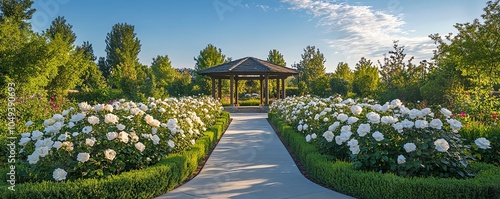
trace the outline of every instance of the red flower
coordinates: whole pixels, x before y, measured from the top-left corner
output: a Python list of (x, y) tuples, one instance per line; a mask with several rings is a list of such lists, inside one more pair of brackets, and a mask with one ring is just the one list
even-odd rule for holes
[(462, 117), (466, 117), (466, 113), (462, 112), (460, 112), (460, 116)]
[(493, 113), (492, 116), (495, 120), (498, 119), (498, 114), (497, 113)]

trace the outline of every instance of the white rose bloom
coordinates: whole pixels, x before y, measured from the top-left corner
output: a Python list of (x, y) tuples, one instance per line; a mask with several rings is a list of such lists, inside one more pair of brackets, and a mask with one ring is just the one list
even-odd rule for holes
[(303, 130), (302, 124), (301, 126), (300, 123), (297, 127), (297, 129), (299, 132)]
[(174, 148), (175, 146), (175, 145), (174, 141), (170, 140), (168, 140), (167, 145), (168, 143), (169, 147)]
[(306, 142), (310, 142), (311, 140), (311, 136), (309, 133), (306, 137)]
[(434, 119), (430, 122), (429, 126), (435, 129), (442, 129), (443, 124), (441, 120), (439, 119)]
[(410, 111), (407, 107), (401, 106), (400, 109), (400, 113), (404, 115), (408, 115)]
[(359, 119), (356, 117), (349, 117), (348, 120), (348, 124), (352, 124), (356, 123)]
[(139, 113), (141, 110), (137, 108), (132, 108), (131, 110), (130, 108), (130, 113), (131, 115), (135, 115), (139, 114)]
[(153, 140), (153, 144), (157, 145), (158, 143), (159, 145), (160, 139), (158, 136), (159, 135), (154, 135), (152, 136), (151, 137), (152, 142)]
[(363, 110), (361, 106), (356, 105), (352, 105), (350, 109), (351, 111), (354, 115), (358, 115), (361, 114), (362, 110)]
[(399, 155), (397, 159), (397, 163), (400, 164), (404, 164), (406, 162), (406, 158), (402, 155)]
[(64, 141), (68, 139), (69, 137), (70, 139), (70, 137), (67, 132), (65, 133), (64, 133), (58, 136), (58, 140), (60, 141)]
[(87, 102), (81, 102), (83, 103), (79, 103), (78, 105), (81, 111), (83, 112), (87, 112), (91, 110), (92, 109), (92, 105), (91, 107)]
[(98, 104), (93, 107), (95, 111), (97, 111), (98, 112), (103, 110), (104, 109), (104, 105), (102, 104)]
[(113, 112), (113, 108), (114, 110), (113, 105), (109, 104), (108, 104), (104, 106), (104, 110), (109, 112)]
[(415, 123), (412, 121), (408, 121), (410, 120), (406, 119), (402, 121), (402, 123), (405, 129), (406, 128), (413, 128), (413, 127)]
[(352, 153), (352, 154), (356, 155), (359, 154), (360, 150), (360, 149), (359, 145), (355, 145), (357, 146), (350, 147), (349, 149)]
[(432, 113), (431, 109), (429, 108), (425, 108), (421, 110), (421, 114), (420, 117), (423, 117)]
[(317, 137), (317, 134), (313, 133), (312, 135), (311, 133), (311, 138), (314, 139), (318, 138)]
[(121, 124), (117, 124), (116, 127), (118, 130), (122, 131), (127, 127), (125, 125)]
[(415, 123), (415, 127), (421, 129), (427, 128), (429, 125), (427, 121), (425, 120), (416, 120)]
[(118, 134), (115, 132), (108, 132), (106, 135), (107, 139), (111, 141), (112, 140), (118, 137)]
[(395, 107), (399, 107), (403, 104), (402, 103), (399, 99), (395, 99), (391, 101), (391, 105)]
[(347, 146), (352, 147), (358, 146), (359, 144), (358, 140), (354, 139), (352, 139), (347, 142)]
[(452, 116), (452, 112), (449, 110), (445, 108), (441, 108), (440, 112), (447, 118), (448, 118)]
[(21, 136), (23, 138), (29, 138), (31, 135), (31, 133), (29, 132), (25, 133), (22, 133)]
[(86, 141), (86, 145), (90, 146), (91, 147), (95, 144), (96, 140), (93, 136), (92, 138), (87, 138)]
[(326, 118), (323, 118), (323, 122), (328, 122), (329, 121), (328, 117), (324, 117)]
[(116, 152), (112, 149), (108, 149), (104, 151), (105, 158), (109, 160), (113, 160), (116, 156)]
[(88, 133), (92, 132), (92, 126), (85, 126), (87, 127), (83, 127), (82, 132), (83, 133)]
[(52, 120), (60, 122), (64, 121), (64, 117), (60, 114), (54, 114), (52, 118)]
[(147, 105), (140, 103), (138, 105), (139, 109), (145, 112), (146, 111), (148, 111), (148, 109)]
[(338, 127), (340, 126), (340, 123), (337, 121), (335, 122), (331, 125), (330, 125), (328, 129), (329, 131), (333, 131)]
[(349, 125), (345, 125), (341, 127), (341, 133), (347, 132), (351, 132), (351, 126)]
[(413, 143), (405, 143), (403, 147), (407, 153), (408, 153), (412, 152), (416, 150), (416, 145)]
[(34, 130), (32, 134), (31, 132), (31, 139), (34, 140), (38, 140), (42, 138), (43, 137), (43, 133), (38, 130)]
[(347, 121), (349, 117), (348, 116), (348, 115), (341, 113), (342, 114), (338, 114), (337, 119), (341, 121), (342, 122), (343, 122)]
[(31, 164), (35, 164), (39, 161), (39, 157), (40, 157), (38, 153), (36, 152), (38, 151), (34, 151), (31, 155), (28, 155), (27, 159), (30, 165)]
[(319, 114), (316, 114), (314, 118), (314, 120), (317, 120), (315, 121), (319, 120), (320, 116)]
[(90, 154), (88, 153), (79, 153), (77, 156), (77, 161), (84, 163), (90, 159)]
[(129, 134), (123, 131), (119, 133), (118, 137), (121, 142), (128, 143), (129, 141)]
[(398, 121), (398, 119), (391, 116), (384, 116), (381, 118), (381, 122), (384, 124), (392, 124)]
[(63, 117), (64, 116), (68, 115), (71, 110), (69, 108), (68, 110), (64, 110), (62, 113)]
[(49, 148), (45, 146), (40, 147), (35, 149), (38, 154), (40, 157), (44, 157), (49, 154)]
[(74, 147), (72, 146), (74, 146), (72, 142), (66, 141), (62, 143), (62, 148), (69, 152), (72, 151), (73, 151)]
[[(162, 113), (166, 112), (166, 108), (165, 110), (163, 107), (157, 110), (161, 113)], [(205, 108), (205, 110), (206, 110), (206, 109)], [(208, 110), (207, 109), (207, 111), (208, 111)]]
[(388, 102), (386, 103), (381, 107), (381, 111), (384, 112), (385, 112), (390, 109), (390, 106)]
[(398, 123), (393, 124), (393, 128), (400, 133), (404, 132), (403, 131), (403, 127), (404, 127), (402, 123), (398, 122)]
[(195, 145), (196, 143), (197, 142), (193, 139), (190, 141), (192, 145)]
[(34, 122), (30, 121), (29, 121), (25, 123), (25, 126), (28, 127), (34, 124)]
[(119, 117), (113, 114), (106, 114), (105, 117), (105, 123), (110, 123), (114, 124), (118, 123), (119, 118), (117, 118)]
[(352, 132), (348, 131), (350, 132), (343, 132), (340, 134), (340, 138), (342, 141), (343, 142), (347, 142), (345, 141), (349, 140), (352, 135)]
[(359, 126), (357, 130), (358, 135), (362, 137), (366, 136), (366, 134), (368, 134), (370, 132), (371, 128), (370, 124), (363, 124), (359, 125)]
[(58, 169), (55, 169), (53, 173), (53, 177), (55, 181), (62, 181), (66, 179), (67, 173), (66, 171), (60, 168), (56, 168)]
[(371, 122), (369, 123), (376, 124), (380, 123), (380, 115), (378, 113), (372, 112), (370, 112), (366, 115), (367, 119)]
[(323, 137), (329, 142), (332, 142), (335, 136), (334, 135), (332, 131), (327, 131), (323, 133)]
[(70, 121), (73, 122), (78, 122), (84, 119), (85, 118), (85, 114), (81, 113), (77, 113), (77, 114), (71, 116)]
[(335, 140), (337, 145), (342, 145), (343, 141), (343, 139), (339, 136), (335, 136)]
[(382, 111), (382, 106), (380, 104), (376, 104), (371, 107), (371, 108), (376, 111)]
[(58, 151), (62, 146), (62, 142), (58, 141), (55, 141), (52, 146), (52, 147), (57, 149)]
[(384, 139), (384, 135), (378, 131), (375, 131), (372, 135), (373, 138), (377, 141), (382, 141)]
[(26, 146), (31, 140), (31, 138), (21, 138), (18, 144), (18, 145), (22, 146)]
[(131, 132), (130, 135), (131, 140), (134, 142), (138, 142), (139, 141), (139, 137), (137, 136), (135, 132)]
[(481, 137), (477, 139), (476, 138), (475, 143), (479, 148), (484, 149), (488, 149), (492, 148), (490, 146), (490, 141), (483, 137)]
[(414, 119), (420, 116), (421, 115), (421, 111), (416, 109), (412, 109), (409, 113), (409, 117), (412, 119)]
[(68, 128), (72, 128), (76, 125), (75, 124), (74, 122), (70, 122), (67, 124)]
[(93, 116), (88, 117), (88, 122), (92, 125), (99, 124), (99, 118), (93, 115)]
[(134, 145), (135, 147), (135, 148), (141, 152), (143, 152), (145, 149), (145, 145), (143, 143), (139, 142), (138, 142)]
[(455, 119), (448, 119), (447, 122), (451, 125), (449, 126), (453, 129), (451, 130), (456, 133), (457, 132), (462, 128), (462, 126), (461, 122)]
[(448, 143), (445, 139), (439, 139), (434, 142), (435, 148), (437, 151), (442, 152), (446, 152), (450, 147)]
[(309, 125), (305, 124), (301, 127), (303, 127), (303, 130), (307, 130), (308, 126)]

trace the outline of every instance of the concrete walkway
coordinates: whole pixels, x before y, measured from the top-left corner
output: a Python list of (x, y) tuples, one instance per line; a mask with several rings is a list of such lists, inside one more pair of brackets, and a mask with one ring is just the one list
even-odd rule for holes
[(313, 198), (317, 199), (324, 198), (352, 198), (322, 187), (306, 179), (300, 172), (289, 154), (267, 121), (267, 113), (231, 113), (232, 122), (209, 158), (201, 172), (193, 179), (185, 184), (159, 197), (159, 199), (172, 198), (212, 198), (216, 199), (223, 198), (279, 198), (308, 199)]

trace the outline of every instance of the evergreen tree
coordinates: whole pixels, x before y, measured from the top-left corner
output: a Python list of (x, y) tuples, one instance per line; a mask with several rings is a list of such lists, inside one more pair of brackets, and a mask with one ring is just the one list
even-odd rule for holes
[(171, 66), (171, 63), (168, 57), (168, 55), (162, 56), (158, 55), (155, 59), (154, 57), (151, 66), (152, 72), (155, 78), (155, 80), (157, 91), (156, 90), (157, 95), (161, 96), (163, 97), (168, 95), (172, 95), (171, 91), (168, 89), (171, 84), (179, 78), (180, 78), (181, 74)]
[(355, 93), (360, 97), (373, 97), (377, 90), (378, 85), (380, 81), (378, 69), (371, 61), (366, 59), (367, 58), (362, 57), (356, 65), (354, 73), (353, 86), (353, 92)]
[(296, 65), (297, 69), (300, 73), (299, 78), (299, 82), (301, 81), (304, 83), (299, 83), (299, 93), (311, 93), (315, 78), (316, 79), (325, 76), (325, 68), (324, 64), (326, 61), (323, 54), (314, 46), (307, 46), (304, 50), (304, 54), (301, 55), (302, 59), (298, 65)]
[[(195, 71), (199, 71), (208, 68), (222, 64), (230, 61), (230, 59), (225, 56), (222, 52), (220, 48), (216, 48), (213, 44), (208, 44), (204, 49), (200, 51), (200, 54), (193, 59), (196, 61), (195, 67)], [(199, 92), (206, 95), (211, 93), (211, 81), (209, 77), (203, 76), (196, 74), (195, 82), (199, 89)], [(228, 88), (228, 86), (224, 86), (224, 88)]]
[(37, 9), (31, 8), (34, 2), (30, 0), (0, 0), (0, 23), (7, 23), (6, 18), (10, 22), (18, 25), (19, 29), (30, 29), (28, 19), (29, 21), (36, 10)]
[(274, 49), (272, 50), (270, 50), (268, 56), (267, 61), (274, 64), (281, 66), (286, 66), (286, 63), (283, 56), (278, 50)]

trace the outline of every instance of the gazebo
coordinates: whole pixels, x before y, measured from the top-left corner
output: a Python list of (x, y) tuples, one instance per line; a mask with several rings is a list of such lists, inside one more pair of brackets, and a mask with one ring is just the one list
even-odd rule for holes
[(286, 92), (285, 79), (290, 76), (299, 74), (296, 70), (282, 66), (276, 65), (260, 59), (252, 57), (246, 57), (240, 59), (202, 70), (196, 72), (200, 75), (204, 75), (210, 77), (212, 82), (212, 97), (221, 99), (222, 95), (222, 79), (230, 79), (230, 106), (235, 106), (234, 102), (238, 103), (238, 86), (239, 80), (260, 80), (260, 104), (263, 104), (263, 96), (265, 96), (265, 105), (269, 106), (269, 80), (276, 80), (277, 99), (286, 97)]

